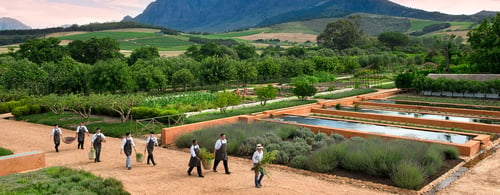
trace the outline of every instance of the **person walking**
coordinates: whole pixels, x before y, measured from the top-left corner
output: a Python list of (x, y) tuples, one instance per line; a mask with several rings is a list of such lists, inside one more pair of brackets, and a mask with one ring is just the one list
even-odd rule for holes
[(125, 152), (126, 158), (126, 168), (129, 170), (131, 170), (131, 161), (132, 147), (137, 155), (136, 147), (135, 149), (135, 144), (132, 137), (131, 137), (129, 132), (127, 132), (124, 139), (122, 141), (120, 154), (123, 154), (121, 153)]
[[(262, 161), (264, 154), (263, 150), (263, 146), (261, 144), (257, 144), (256, 149), (256, 150), (253, 155), (252, 159), (253, 163), (253, 169), (255, 172), (255, 186), (256, 188), (260, 188), (262, 186), (261, 183), (265, 173), (264, 170), (259, 166), (261, 166), (260, 162)], [(260, 177), (259, 175), (260, 173)]]
[(198, 143), (196, 139), (195, 138), (192, 142), (192, 146), (190, 148), (190, 155), (191, 155), (190, 159), (189, 164), (188, 163), (189, 169), (187, 170), (187, 174), (190, 175), (194, 167), (197, 167), (197, 172), (199, 177), (204, 177), (202, 173), (201, 164), (201, 160), (199, 157), (200, 149)]
[(222, 159), (224, 167), (226, 175), (232, 173), (229, 171), (228, 164), (228, 157), (226, 149), (227, 147), (227, 142), (226, 137), (224, 133), (220, 133), (220, 138), (216, 141), (214, 149), (214, 153), (215, 159), (213, 168), (213, 172), (217, 172), (217, 166)]
[(95, 150), (96, 154), (95, 162), (101, 162), (100, 160), (101, 150), (102, 142), (106, 142), (104, 134), (101, 133), (101, 129), (97, 127), (96, 132), (93, 136), (91, 141), (92, 143), (91, 148), (92, 146)]
[(55, 124), (53, 129), (52, 130), (50, 135), (50, 139), (54, 138), (53, 139), (53, 140), (55, 147), (56, 152), (59, 152), (58, 148), (60, 144), (60, 142), (62, 138), (62, 132), (60, 128), (59, 129), (58, 124)]
[(84, 145), (85, 135), (86, 133), (88, 137), (90, 136), (87, 128), (82, 121), (81, 123), (80, 121), (80, 125), (76, 128), (76, 135), (78, 143), (77, 148), (78, 149), (84, 149)]
[(147, 160), (147, 164), (150, 164), (150, 159), (154, 167), (156, 164), (154, 160), (153, 152), (154, 150), (154, 146), (157, 146), (158, 148), (158, 143), (157, 139), (154, 135), (154, 131), (151, 131), (149, 136), (147, 137), (146, 144), (147, 142), (146, 146), (145, 151), (147, 150), (148, 154)]

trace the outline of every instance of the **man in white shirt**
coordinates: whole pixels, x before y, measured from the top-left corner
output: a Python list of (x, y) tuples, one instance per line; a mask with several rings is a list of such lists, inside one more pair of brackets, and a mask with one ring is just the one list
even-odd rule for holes
[(217, 166), (222, 159), (225, 170), (226, 175), (231, 173), (228, 168), (228, 157), (226, 149), (227, 149), (227, 142), (226, 137), (224, 133), (221, 133), (220, 135), (220, 139), (217, 140), (215, 144), (214, 150), (215, 162), (214, 160), (213, 172), (217, 172)]
[(120, 154), (123, 154), (121, 153), (125, 152), (126, 158), (126, 168), (129, 170), (131, 170), (131, 159), (132, 147), (137, 155), (136, 147), (135, 149), (135, 144), (131, 136), (130, 137), (130, 133), (127, 132), (125, 137), (122, 141)]
[(104, 134), (101, 133), (101, 129), (97, 127), (96, 132), (93, 136), (91, 141), (92, 143), (91, 148), (92, 146), (95, 150), (96, 154), (95, 162), (101, 162), (100, 160), (101, 148), (102, 144), (101, 143), (106, 141), (105, 138)]
[(82, 121), (81, 123), (80, 121), (80, 125), (76, 128), (76, 135), (78, 143), (77, 148), (78, 149), (84, 149), (84, 142), (85, 136), (83, 135), (87, 134), (87, 136), (90, 136), (88, 130)]
[[(262, 186), (261, 184), (261, 180), (262, 180), (264, 175), (264, 171), (260, 166), (260, 162), (262, 161), (264, 154), (263, 150), (263, 146), (261, 144), (257, 144), (256, 149), (256, 150), (253, 155), (252, 159), (253, 163), (253, 168), (255, 172), (255, 186), (256, 188), (260, 188)], [(260, 176), (259, 178), (259, 174), (260, 172)]]
[(150, 164), (150, 159), (154, 167), (156, 164), (153, 156), (154, 146), (158, 146), (158, 142), (156, 137), (154, 135), (154, 131), (151, 131), (149, 136), (147, 138), (146, 142), (146, 146), (145, 150), (147, 150), (148, 154), (147, 160), (147, 164)]
[(197, 167), (197, 172), (199, 177), (204, 177), (202, 174), (201, 164), (201, 160), (199, 157), (200, 149), (198, 143), (196, 139), (195, 138), (192, 142), (192, 146), (190, 148), (190, 158), (189, 165), (188, 163), (189, 168), (187, 172), (188, 175), (191, 175), (191, 172), (194, 167)]
[(51, 132), (50, 137), (51, 139), (53, 136), (53, 139), (55, 147), (56, 152), (59, 152), (58, 148), (60, 144), (60, 142), (62, 138), (62, 132), (60, 128), (59, 129), (58, 124), (55, 124), (54, 127)]

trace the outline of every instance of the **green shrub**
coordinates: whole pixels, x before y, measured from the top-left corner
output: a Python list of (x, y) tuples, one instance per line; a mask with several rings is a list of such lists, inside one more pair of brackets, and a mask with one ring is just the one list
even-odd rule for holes
[(329, 172), (336, 168), (338, 164), (337, 161), (337, 157), (335, 153), (333, 147), (328, 147), (321, 149), (313, 153), (312, 154), (307, 162), (307, 168), (313, 171), (322, 173)]
[(445, 146), (441, 145), (442, 149), (441, 150), (444, 154), (445, 155), (445, 159), (458, 159), (459, 155), (459, 153), (458, 149), (451, 146)]
[(17, 118), (20, 117), (25, 116), (30, 114), (30, 110), (28, 106), (17, 106), (19, 107), (15, 107), (12, 111), (13, 112), (11, 112), (13, 116)]
[(443, 153), (438, 149), (440, 148), (433, 148), (431, 147), (427, 152), (422, 160), (422, 164), (427, 175), (434, 175), (439, 169), (443, 165), (444, 157), (444, 153)]
[(6, 102), (7, 106), (8, 106), (10, 111), (11, 111), (15, 108), (22, 105), (20, 101), (8, 101), (10, 102)]
[(40, 105), (34, 104), (30, 104), (29, 106), (28, 104), (29, 112), (30, 116), (32, 114), (38, 114), (42, 112), (42, 109)]
[(5, 113), (9, 113), (10, 111), (8, 104), (5, 102), (1, 102), (0, 105), (0, 112), (1, 114)]
[(292, 160), (291, 159), (290, 166), (295, 168), (304, 169), (306, 168), (306, 164), (308, 159), (305, 155), (297, 155), (299, 156), (295, 156)]
[(0, 156), (10, 155), (14, 153), (13, 152), (7, 149), (3, 148), (0, 147)]
[(411, 161), (401, 161), (401, 162), (394, 166), (393, 169), (392, 173), (390, 177), (392, 182), (397, 186), (402, 188), (411, 189), (416, 189), (423, 184), (425, 178), (422, 169), (418, 164), (418, 163)]

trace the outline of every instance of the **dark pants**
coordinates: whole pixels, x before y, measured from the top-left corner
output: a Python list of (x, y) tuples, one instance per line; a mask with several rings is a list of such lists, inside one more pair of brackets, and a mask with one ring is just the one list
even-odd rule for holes
[(84, 141), (78, 141), (78, 144), (77, 149), (85, 149), (83, 148), (84, 144)]
[(55, 148), (56, 152), (59, 152), (58, 148), (60, 144), (61, 143), (53, 143), (55, 144)]
[(101, 146), (100, 144), (94, 144), (94, 147), (96, 154), (95, 162), (100, 162)]
[[(264, 174), (265, 174), (263, 169), (261, 169), (254, 164), (255, 178), (255, 185), (256, 187), (260, 187), (261, 186), (261, 182), (264, 176)], [(260, 173), (260, 177), (259, 175)]]
[[(227, 160), (223, 160), (224, 170), (225, 168), (225, 173), (229, 173), (228, 164)], [(216, 171), (218, 165), (220, 161), (221, 160), (215, 160), (214, 163), (213, 170)]]
[(155, 161), (154, 160), (153, 151), (148, 151), (147, 164), (151, 163), (150, 162), (151, 159), (152, 164), (155, 165), (156, 165)]
[[(197, 172), (199, 176), (202, 176), (201, 167), (202, 166), (196, 166), (197, 168)], [(194, 167), (190, 166), (188, 170), (188, 174), (191, 174), (191, 170), (192, 171)]]

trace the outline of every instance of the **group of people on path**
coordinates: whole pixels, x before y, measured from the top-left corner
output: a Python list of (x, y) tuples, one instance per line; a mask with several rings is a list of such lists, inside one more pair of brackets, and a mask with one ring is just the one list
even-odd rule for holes
[[(217, 168), (220, 162), (223, 161), (223, 163), (225, 174), (231, 174), (228, 166), (227, 143), (226, 135), (222, 133), (215, 143), (213, 154), (214, 152), (215, 159), (212, 171), (217, 173)], [(190, 161), (189, 159), (187, 174), (190, 175), (195, 166), (199, 177), (204, 177), (201, 167), (200, 148), (196, 139), (194, 139), (190, 148)], [(252, 171), (253, 169), (255, 172), (255, 187), (260, 188), (264, 173), (263, 169), (259, 168), (259, 163), (262, 161), (264, 153), (262, 144), (257, 144), (256, 149), (252, 157), (253, 165)], [(125, 165), (128, 170), (131, 170), (131, 159), (132, 149), (137, 153), (135, 142), (128, 132), (127, 132), (122, 140), (120, 154), (126, 154), (126, 161)], [(106, 141), (106, 137), (101, 132), (101, 128), (96, 128), (96, 132), (91, 139), (91, 148), (95, 149), (95, 156), (94, 163), (100, 162), (101, 150), (102, 143)], [(154, 152), (154, 146), (158, 146), (158, 141), (152, 130), (149, 136), (147, 137), (145, 151), (147, 150), (148, 154), (147, 161), (148, 166), (151, 162), (154, 166), (157, 164), (154, 159), (153, 150)], [(85, 134), (89, 137), (89, 131), (82, 121), (76, 129), (76, 135), (78, 143), (77, 149), (84, 149)], [(54, 142), (56, 152), (59, 152), (58, 148), (62, 139), (62, 132), (56, 123), (50, 135)]]

